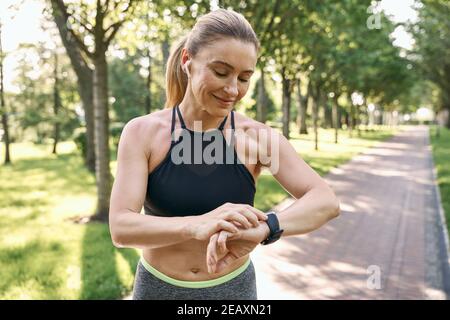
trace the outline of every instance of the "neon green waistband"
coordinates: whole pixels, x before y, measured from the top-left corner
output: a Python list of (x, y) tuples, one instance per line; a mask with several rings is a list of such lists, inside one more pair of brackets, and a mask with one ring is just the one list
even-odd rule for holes
[(222, 284), (236, 277), (246, 270), (249, 265), (251, 261), (250, 257), (242, 266), (228, 274), (223, 276), (216, 279), (201, 281), (190, 281), (178, 280), (170, 277), (164, 274), (157, 270), (153, 267), (141, 256), (140, 261), (146, 270), (161, 280), (176, 286), (188, 288), (203, 288), (210, 287)]

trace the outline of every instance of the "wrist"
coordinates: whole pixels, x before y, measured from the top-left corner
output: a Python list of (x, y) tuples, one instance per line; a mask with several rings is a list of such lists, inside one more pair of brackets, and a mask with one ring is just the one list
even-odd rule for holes
[(262, 221), (261, 223), (260, 221), (259, 228), (261, 229), (261, 233), (262, 237), (259, 242), (260, 243), (266, 239), (267, 239), (270, 234), (270, 229), (266, 221)]
[(196, 226), (195, 221), (194, 221), (196, 217), (194, 216), (186, 216), (181, 218), (183, 219), (183, 220), (181, 224), (182, 226), (182, 233), (183, 237), (186, 241), (190, 240), (195, 239), (195, 235), (196, 231), (195, 232)]
[(279, 221), (276, 212), (272, 210), (267, 213), (267, 215), (268, 219), (265, 221), (270, 231), (268, 237), (261, 242), (262, 245), (267, 245), (275, 242), (279, 240), (284, 230), (280, 228)]

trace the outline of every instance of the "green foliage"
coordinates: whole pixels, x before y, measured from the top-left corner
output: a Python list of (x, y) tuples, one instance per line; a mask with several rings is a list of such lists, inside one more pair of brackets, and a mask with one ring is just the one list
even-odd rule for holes
[(419, 18), (417, 22), (409, 25), (409, 29), (413, 34), (415, 41), (415, 45), (413, 49), (409, 54), (409, 58), (415, 63), (424, 77), (433, 83), (439, 91), (438, 101), (434, 105), (434, 109), (437, 111), (444, 108), (450, 111), (450, 26), (449, 22), (450, 12), (450, 3), (445, 0), (423, 0), (417, 7), (419, 14)]
[(73, 72), (68, 61), (68, 57), (58, 52), (58, 85), (60, 106), (57, 116), (54, 112), (54, 58), (55, 52), (45, 48), (43, 44), (37, 45), (21, 45), (16, 53), (20, 62), (16, 70), (18, 75), (14, 82), (19, 89), (19, 93), (9, 93), (8, 98), (8, 105), (11, 111), (10, 126), (18, 128), (12, 133), (15, 140), (29, 140), (40, 143), (53, 138), (54, 124), (59, 122), (60, 128), (60, 139), (68, 139), (76, 128), (80, 126), (80, 120), (74, 110), (79, 103), (79, 98), (76, 92), (76, 85)]
[(126, 122), (135, 117), (140, 116), (145, 114), (145, 98), (147, 94), (147, 89), (145, 86), (145, 79), (139, 74), (140, 66), (138, 63), (138, 56), (132, 56), (126, 55), (124, 59), (114, 58), (109, 65), (109, 85), (112, 102), (111, 106), (114, 111), (114, 121)]
[[(86, 127), (80, 127), (75, 130), (72, 138), (77, 148), (81, 154), (83, 159), (85, 159), (87, 154), (87, 144)], [(121, 133), (125, 124), (126, 123), (120, 122), (112, 122), (109, 127), (110, 137), (111, 137), (112, 147), (117, 151)]]
[(74, 141), (77, 147), (77, 148), (81, 153), (83, 159), (85, 159), (87, 155), (87, 140), (86, 131), (85, 127), (82, 127), (75, 130), (73, 137), (73, 141)]
[(113, 147), (117, 150), (121, 134), (125, 125), (125, 123), (123, 122), (114, 122), (110, 124), (110, 134), (112, 138)]
[[(246, 109), (246, 113), (248, 113), (248, 117), (249, 116), (253, 118), (256, 119), (257, 105), (258, 98), (259, 92), (259, 84), (261, 80), (261, 78), (259, 78), (255, 85), (254, 89), (251, 96), (251, 101), (248, 108)], [(273, 100), (269, 94), (268, 93), (267, 88), (266, 88), (264, 101), (265, 99), (267, 109), (266, 112), (266, 120), (271, 121), (275, 120), (276, 116), (276, 111), (277, 111)]]
[(446, 218), (448, 232), (450, 232), (450, 166), (448, 165), (450, 162), (450, 129), (440, 127), (439, 132), (439, 137), (436, 136), (437, 127), (433, 125), (430, 129), (430, 137), (432, 149), (434, 164), (436, 168), (437, 176), (437, 182), (440, 190), (440, 194), (442, 203)]

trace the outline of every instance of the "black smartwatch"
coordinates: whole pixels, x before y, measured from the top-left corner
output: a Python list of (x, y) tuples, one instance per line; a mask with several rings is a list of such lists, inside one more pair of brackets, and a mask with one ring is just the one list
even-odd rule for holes
[(280, 228), (278, 219), (274, 211), (271, 211), (267, 213), (268, 220), (267, 218), (266, 222), (269, 226), (270, 232), (269, 237), (260, 243), (263, 245), (267, 245), (276, 241), (279, 240), (284, 230)]

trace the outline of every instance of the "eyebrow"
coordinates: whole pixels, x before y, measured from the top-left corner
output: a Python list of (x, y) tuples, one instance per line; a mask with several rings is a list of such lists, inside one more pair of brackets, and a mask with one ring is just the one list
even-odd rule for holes
[[(223, 61), (217, 60), (215, 60), (211, 62), (211, 64), (215, 63), (222, 64), (232, 69), (233, 71), (234, 69), (235, 68), (231, 65)], [(248, 72), (253, 73), (254, 73), (254, 70), (250, 69), (248, 70), (242, 71), (246, 73)]]

